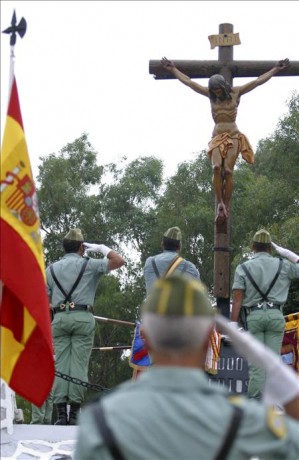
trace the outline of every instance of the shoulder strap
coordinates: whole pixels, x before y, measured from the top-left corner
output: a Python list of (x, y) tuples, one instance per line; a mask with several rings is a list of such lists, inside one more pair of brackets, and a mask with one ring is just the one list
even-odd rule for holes
[(269, 287), (266, 293), (263, 293), (258, 286), (254, 280), (251, 274), (245, 264), (246, 263), (241, 264), (241, 267), (246, 274), (247, 274), (248, 278), (254, 287), (259, 293), (261, 296), (263, 301), (267, 301), (268, 299), (267, 297), (277, 280), (281, 270), (283, 260), (279, 258), (279, 264), (278, 269), (272, 281), (271, 282)]
[(125, 460), (124, 456), (120, 450), (112, 431), (107, 424), (105, 415), (102, 404), (100, 403), (92, 406), (92, 412), (96, 422), (96, 426), (102, 437), (106, 445), (109, 450), (111, 455), (114, 460)]
[(67, 294), (66, 293), (60, 284), (54, 272), (53, 264), (51, 264), (49, 268), (50, 268), (51, 274), (55, 283), (60, 290), (63, 294), (66, 298), (67, 296)]
[(243, 410), (238, 406), (234, 405), (233, 408), (234, 409), (230, 424), (227, 431), (225, 438), (214, 460), (224, 460), (227, 456), (236, 437), (237, 432), (239, 428), (241, 420), (243, 416)]
[[(118, 445), (115, 438), (113, 432), (107, 424), (106, 419), (104, 412), (103, 407), (100, 403), (92, 406), (92, 413), (94, 417), (96, 422), (96, 426), (102, 437), (114, 460), (126, 460)], [(225, 460), (230, 450), (239, 428), (240, 424), (243, 414), (243, 410), (238, 406), (233, 406), (233, 415), (224, 440), (219, 451), (214, 460)]]
[(160, 277), (160, 273), (159, 272), (155, 261), (153, 257), (151, 260), (151, 261), (153, 268), (155, 272), (156, 276), (159, 280)]
[(248, 277), (251, 283), (257, 291), (258, 291), (262, 298), (262, 300), (266, 300), (265, 297), (264, 293), (261, 291), (259, 287), (256, 283), (248, 269), (244, 263), (240, 265), (242, 266), (241, 267)]
[(278, 269), (268, 289), (265, 295), (267, 297), (269, 293), (273, 287), (276, 282), (281, 271), (283, 261), (284, 260), (280, 258), (279, 260), (279, 264)]
[[(151, 262), (156, 275), (158, 279), (162, 277), (163, 278), (171, 274), (184, 259), (178, 255), (173, 258), (165, 271), (162, 276), (161, 276), (159, 272), (154, 258), (151, 259)], [(182, 271), (184, 271), (187, 269), (184, 267), (186, 269)]]
[(164, 271), (163, 277), (169, 276), (169, 275), (175, 271), (175, 270), (180, 264), (184, 259), (182, 257), (178, 256), (171, 261), (171, 262), (169, 266), (165, 272)]
[(68, 302), (71, 298), (71, 296), (74, 291), (78, 285), (83, 275), (87, 265), (89, 258), (85, 258), (84, 262), (81, 267), (81, 269), (77, 278), (74, 284), (68, 294), (65, 291), (62, 287), (57, 278), (54, 272), (53, 264), (50, 265), (50, 270), (54, 281), (57, 286), (63, 294), (65, 297), (64, 303)]

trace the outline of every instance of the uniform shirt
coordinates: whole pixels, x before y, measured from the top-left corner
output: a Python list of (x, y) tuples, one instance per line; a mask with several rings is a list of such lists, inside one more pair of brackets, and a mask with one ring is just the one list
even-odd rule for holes
[[(100, 276), (109, 272), (108, 265), (108, 259), (95, 259), (89, 258), (83, 275), (78, 285), (70, 298), (75, 304), (88, 305), (93, 305), (96, 291)], [(68, 294), (75, 282), (79, 274), (85, 260), (86, 259), (75, 253), (66, 253), (62, 259), (53, 264), (54, 273), (57, 279), (66, 293)], [(49, 297), (53, 308), (57, 307), (62, 303), (64, 303), (65, 297), (54, 281), (49, 266), (46, 271), (47, 284)]]
[[(278, 269), (279, 259), (265, 252), (258, 252), (253, 255), (252, 259), (245, 262), (245, 264), (257, 285), (264, 294), (265, 294)], [(287, 299), (290, 284), (293, 279), (299, 278), (299, 265), (291, 262), (283, 258), (282, 268), (280, 274), (268, 296), (268, 301), (281, 305), (285, 303)], [(249, 307), (256, 305), (261, 301), (261, 297), (254, 287), (241, 267), (241, 265), (238, 265), (235, 273), (233, 286), (232, 289), (239, 289), (244, 290), (244, 295), (243, 306)]]
[[(154, 259), (160, 276), (162, 276), (167, 269), (172, 260), (179, 254), (176, 251), (165, 250), (160, 254), (147, 258), (144, 267), (144, 276), (146, 287), (146, 292), (148, 296), (152, 288), (153, 283), (157, 280), (157, 276), (154, 270), (152, 263), (152, 259)], [(185, 274), (197, 279), (201, 278), (200, 277), (199, 272), (193, 263), (184, 259), (180, 264), (175, 271), (184, 271)]]
[[(228, 390), (210, 383), (202, 370), (191, 368), (167, 367), (154, 366), (140, 375), (136, 381), (130, 381), (122, 384), (110, 394), (101, 399), (106, 417), (107, 423), (112, 430), (118, 445), (127, 460), (213, 460), (224, 440), (233, 412), (232, 402), (230, 402)], [(243, 460), (258, 457), (264, 460), (294, 460), (299, 458), (299, 423), (293, 419), (278, 414), (255, 401), (240, 397), (236, 397), (243, 410), (243, 417), (227, 460)], [(86, 406), (80, 414), (77, 443), (73, 460), (111, 460), (111, 456), (106, 447), (96, 426), (91, 407)]]

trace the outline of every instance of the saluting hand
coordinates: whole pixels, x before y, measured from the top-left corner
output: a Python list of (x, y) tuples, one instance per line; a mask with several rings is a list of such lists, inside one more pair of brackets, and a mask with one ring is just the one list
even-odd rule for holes
[(299, 261), (299, 256), (295, 253), (287, 249), (280, 246), (279, 246), (272, 241), (271, 244), (272, 246), (280, 256), (281, 256), (288, 259), (289, 260), (294, 263), (298, 263)]
[(108, 247), (103, 244), (96, 244), (84, 242), (83, 245), (85, 249), (85, 252), (91, 252), (100, 253), (104, 255), (106, 257), (112, 250)]

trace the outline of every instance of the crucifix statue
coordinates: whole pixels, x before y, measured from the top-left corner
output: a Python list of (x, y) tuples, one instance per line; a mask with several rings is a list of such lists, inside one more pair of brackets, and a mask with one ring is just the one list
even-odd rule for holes
[[(249, 163), (254, 163), (254, 154), (249, 141), (245, 135), (239, 131), (236, 123), (237, 111), (241, 96), (249, 92), (268, 81), (272, 76), (279, 75), (285, 76), (299, 75), (299, 61), (290, 63), (288, 58), (277, 62), (269, 61), (233, 61), (233, 46), (241, 43), (237, 34), (233, 34), (233, 26), (229, 24), (219, 24), (219, 35), (210, 36), (211, 47), (219, 46), (219, 52), (218, 61), (171, 61), (164, 57), (159, 61), (150, 61), (149, 68), (150, 74), (154, 74), (156, 79), (164, 79), (175, 78), (196, 92), (210, 99), (212, 116), (215, 124), (211, 139), (208, 145), (208, 152), (213, 168), (213, 184), (215, 192), (215, 202), (216, 214), (215, 221), (214, 292), (221, 309), (221, 300), (225, 300), (225, 316), (229, 316), (229, 271), (230, 205), (233, 189), (233, 170), (239, 153)], [(254, 77), (258, 78), (241, 86), (233, 87), (232, 83), (233, 77)], [(208, 86), (202, 86), (190, 78), (209, 78)]]
[(212, 139), (209, 143), (208, 152), (213, 168), (213, 184), (215, 192), (217, 205), (216, 210), (216, 222), (220, 223), (228, 218), (229, 206), (233, 189), (233, 180), (232, 176), (234, 167), (239, 153), (241, 153), (244, 160), (251, 164), (254, 162), (254, 153), (247, 137), (239, 131), (236, 123), (237, 111), (241, 96), (251, 91), (258, 86), (263, 84), (280, 71), (288, 67), (289, 63), (288, 59), (280, 61), (271, 69), (254, 80), (241, 86), (232, 87), (221, 74), (215, 74), (209, 78), (208, 88), (192, 80), (185, 74), (178, 70), (173, 62), (164, 57), (161, 62), (165, 69), (169, 71), (181, 82), (196, 92), (210, 98), (212, 116), (215, 123), (214, 129), (212, 133)]

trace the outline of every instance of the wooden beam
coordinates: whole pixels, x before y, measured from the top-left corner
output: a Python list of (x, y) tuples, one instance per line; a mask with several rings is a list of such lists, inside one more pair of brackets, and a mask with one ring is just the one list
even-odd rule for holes
[[(174, 63), (177, 68), (191, 78), (209, 78), (215, 74), (222, 74), (221, 70), (227, 68), (231, 71), (233, 78), (240, 77), (258, 77), (272, 68), (278, 61), (259, 61), (237, 60), (230, 62), (209, 61), (192, 60), (173, 60)], [(161, 64), (160, 60), (149, 60), (149, 73), (153, 75), (156, 80), (165, 79), (176, 79), (173, 74), (167, 72)], [(291, 61), (288, 68), (279, 72), (279, 73), (273, 77), (287, 76), (299, 76), (299, 61)]]

